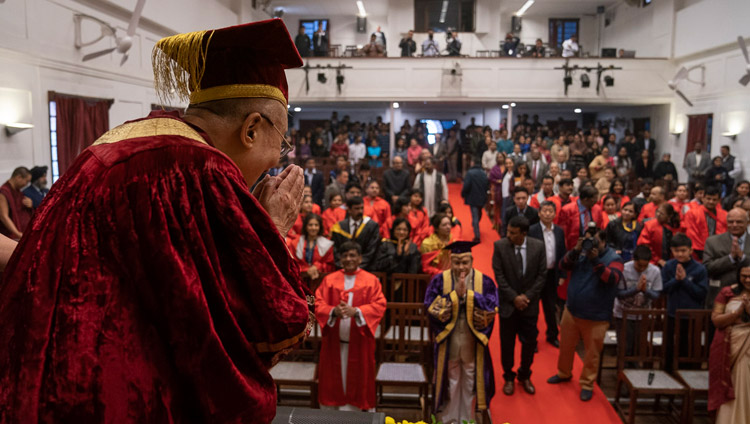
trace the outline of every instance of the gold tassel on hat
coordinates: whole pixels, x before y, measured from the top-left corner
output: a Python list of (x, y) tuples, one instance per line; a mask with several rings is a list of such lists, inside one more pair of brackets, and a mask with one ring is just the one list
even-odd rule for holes
[[(168, 99), (174, 95), (185, 102), (189, 99), (190, 93), (199, 89), (201, 80), (205, 71), (207, 49), (214, 31), (200, 31), (189, 33), (181, 34), (161, 39), (152, 50), (152, 64), (156, 94), (162, 103), (168, 103)], [(204, 44), (204, 38), (208, 32), (208, 38)]]

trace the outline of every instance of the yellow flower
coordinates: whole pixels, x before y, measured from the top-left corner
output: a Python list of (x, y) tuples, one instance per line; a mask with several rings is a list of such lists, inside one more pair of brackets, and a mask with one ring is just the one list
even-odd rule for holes
[(396, 424), (394, 419), (391, 417), (386, 417), (385, 420), (385, 424)]

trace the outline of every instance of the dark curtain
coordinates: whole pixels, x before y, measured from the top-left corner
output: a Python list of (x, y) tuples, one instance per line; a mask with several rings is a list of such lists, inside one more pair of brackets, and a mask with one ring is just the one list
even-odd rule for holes
[(65, 95), (55, 93), (50, 96), (50, 100), (55, 101), (56, 105), (57, 146), (58, 154), (59, 174), (62, 175), (73, 162), (76, 157), (109, 129), (109, 117), (108, 112), (112, 101), (106, 100), (97, 100)]
[(705, 148), (707, 145), (707, 126), (708, 120), (711, 116), (711, 114), (704, 114), (700, 115), (688, 115), (688, 131), (685, 155), (688, 153), (693, 151), (695, 143), (702, 142)]

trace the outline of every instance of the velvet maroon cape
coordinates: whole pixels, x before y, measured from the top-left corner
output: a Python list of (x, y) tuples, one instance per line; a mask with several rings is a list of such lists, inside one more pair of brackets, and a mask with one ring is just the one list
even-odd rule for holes
[[(11, 258), (0, 292), (0, 422), (5, 423), (193, 423), (229, 423), (270, 422), (276, 414), (276, 388), (267, 368), (304, 336), (310, 313), (297, 266), (269, 216), (251, 194), (238, 168), (223, 154), (208, 144), (177, 135), (161, 135), (92, 146), (84, 151), (51, 190)], [(173, 115), (157, 112), (147, 118), (178, 119)]]

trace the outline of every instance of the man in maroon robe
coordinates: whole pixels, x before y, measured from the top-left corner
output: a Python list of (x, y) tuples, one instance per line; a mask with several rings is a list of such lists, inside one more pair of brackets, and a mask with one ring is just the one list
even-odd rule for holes
[(32, 211), (32, 201), (22, 193), (22, 189), (28, 184), (31, 178), (31, 173), (26, 167), (18, 167), (11, 173), (11, 178), (0, 187), (0, 234), (17, 240), (21, 238), (27, 226), (31, 219)]
[(248, 188), (288, 150), (283, 135), (287, 128), (287, 84), (283, 70), (303, 64), (282, 21), (274, 20), (169, 37), (158, 42), (153, 52), (157, 94), (173, 91), (191, 101), (185, 115), (157, 112), (114, 128), (85, 150), (52, 188), (10, 259), (0, 290), (0, 423), (188, 423), (268, 423), (275, 417), (276, 389), (268, 369), (307, 335), (312, 324), (312, 298), (301, 282), (298, 268), (283, 239), (298, 214), (304, 181), (301, 168), (292, 165), (277, 177), (265, 177), (251, 194)]

